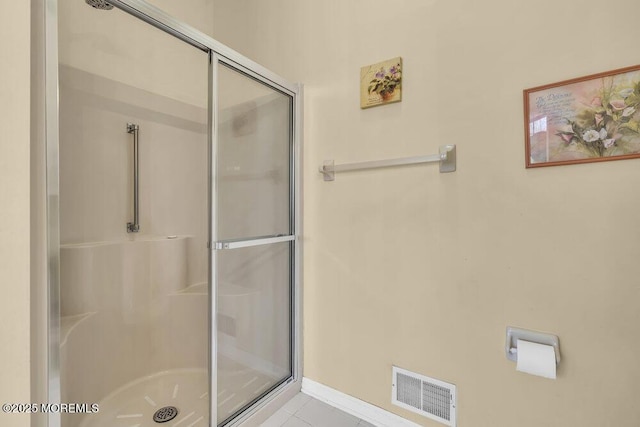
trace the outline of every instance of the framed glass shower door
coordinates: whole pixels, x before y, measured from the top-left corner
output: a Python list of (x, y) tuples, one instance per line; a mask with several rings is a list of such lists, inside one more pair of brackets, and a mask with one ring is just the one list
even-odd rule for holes
[(293, 96), (275, 88), (267, 81), (218, 59), (213, 65), (217, 85), (217, 113), (215, 121), (216, 171), (214, 222), (214, 281), (217, 297), (217, 354), (217, 422), (222, 425), (235, 417), (271, 391), (292, 378), (294, 373), (293, 342), (293, 303), (295, 252), (294, 191)]
[(299, 88), (198, 31), (178, 21), (143, 0), (112, 0), (108, 3), (46, 0), (50, 7), (45, 21), (59, 43), (47, 44), (47, 78), (56, 83), (47, 89), (47, 156), (48, 174), (49, 288), (50, 294), (48, 394), (50, 402), (96, 402), (101, 410), (90, 414), (47, 414), (48, 427), (152, 426), (161, 422), (188, 427), (240, 424), (274, 399), (283, 399), (300, 389), (297, 285), (299, 281), (298, 204), (298, 129)]
[(210, 376), (209, 359), (209, 225), (209, 104), (208, 54), (118, 8), (99, 10), (82, 1), (59, 1), (59, 145), (60, 223), (59, 344), (60, 402), (96, 402), (100, 411), (85, 414), (59, 413), (59, 427), (148, 427), (163, 422), (203, 427), (209, 425), (210, 405), (208, 397)]

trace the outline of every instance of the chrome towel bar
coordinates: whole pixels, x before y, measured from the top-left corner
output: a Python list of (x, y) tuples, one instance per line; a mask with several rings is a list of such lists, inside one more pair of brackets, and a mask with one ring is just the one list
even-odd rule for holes
[(454, 172), (456, 169), (456, 145), (445, 145), (440, 147), (439, 154), (434, 155), (420, 156), (392, 159), (335, 165), (333, 160), (328, 160), (319, 168), (319, 172), (323, 174), (325, 181), (335, 181), (335, 172), (344, 172), (357, 170), (370, 169), (426, 163), (440, 163), (440, 173)]

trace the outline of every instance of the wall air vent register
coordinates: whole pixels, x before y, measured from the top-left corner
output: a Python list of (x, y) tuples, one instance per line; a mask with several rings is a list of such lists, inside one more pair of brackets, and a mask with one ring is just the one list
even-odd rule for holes
[(392, 372), (392, 403), (403, 408), (419, 414), (452, 427), (456, 427), (456, 389), (455, 385), (431, 378), (393, 366)]

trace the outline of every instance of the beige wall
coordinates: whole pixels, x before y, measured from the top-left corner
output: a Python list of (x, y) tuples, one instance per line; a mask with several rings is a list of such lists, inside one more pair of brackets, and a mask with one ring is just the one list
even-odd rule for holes
[[(615, 0), (604, 7), (594, 0), (515, 2), (504, 0), (476, 2), (353, 0), (216, 0), (214, 37), (285, 77), (305, 84), (305, 259), (304, 296), (305, 376), (430, 427), (438, 424), (389, 405), (392, 364), (454, 383), (458, 386), (459, 425), (477, 427), (600, 426), (633, 426), (640, 425), (638, 343), (640, 321), (637, 253), (640, 248), (638, 181), (640, 160), (525, 170), (524, 165), (522, 89), (638, 63), (639, 2)], [(504, 357), (504, 329), (510, 325), (556, 333), (560, 337), (563, 360), (557, 381), (522, 374)], [(345, 162), (436, 153), (440, 144), (455, 143), (458, 147), (458, 172), (441, 176), (432, 165), (342, 174), (332, 183), (323, 182), (317, 168), (325, 158)], [(359, 67), (399, 55), (405, 59), (403, 102), (363, 111), (359, 107)]]
[[(30, 58), (30, 5), (28, 1), (4, 2), (0, 9), (0, 57), (2, 61), (0, 68), (0, 168), (0, 286), (2, 293), (0, 300), (0, 340), (3, 344), (0, 353), (0, 402), (28, 403), (30, 399), (29, 388), (29, 228), (29, 180)], [(0, 413), (0, 424), (20, 427), (29, 425), (29, 416)]]

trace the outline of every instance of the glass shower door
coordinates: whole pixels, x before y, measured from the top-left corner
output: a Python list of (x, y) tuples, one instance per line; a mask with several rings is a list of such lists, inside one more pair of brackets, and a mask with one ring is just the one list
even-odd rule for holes
[(218, 92), (216, 189), (215, 278), (217, 296), (217, 423), (222, 424), (232, 419), (268, 393), (293, 376), (292, 339), (292, 302), (294, 261), (293, 176), (293, 98), (262, 81), (221, 62), (216, 67)]
[(50, 0), (59, 9), (49, 17), (58, 20), (59, 98), (47, 92), (47, 106), (58, 111), (59, 138), (48, 139), (47, 161), (59, 168), (59, 224), (56, 180), (47, 182), (52, 221), (48, 225), (54, 237), (49, 256), (59, 262), (59, 274), (50, 268), (50, 355), (49, 390), (54, 401), (96, 404), (99, 409), (88, 413), (48, 414), (50, 427), (147, 427), (159, 425), (191, 427), (238, 424), (273, 397), (284, 398), (298, 389), (296, 283), (298, 279), (299, 246), (296, 240), (297, 173), (295, 111), (299, 88), (141, 0), (80, 1)]
[(119, 9), (98, 10), (82, 1), (59, 1), (59, 95), (60, 265), (60, 402), (98, 403), (99, 411), (88, 413), (61, 413), (61, 427), (150, 427), (162, 422), (185, 427), (205, 427), (209, 425), (209, 305), (208, 288), (209, 249), (209, 172), (208, 79), (209, 55)]

